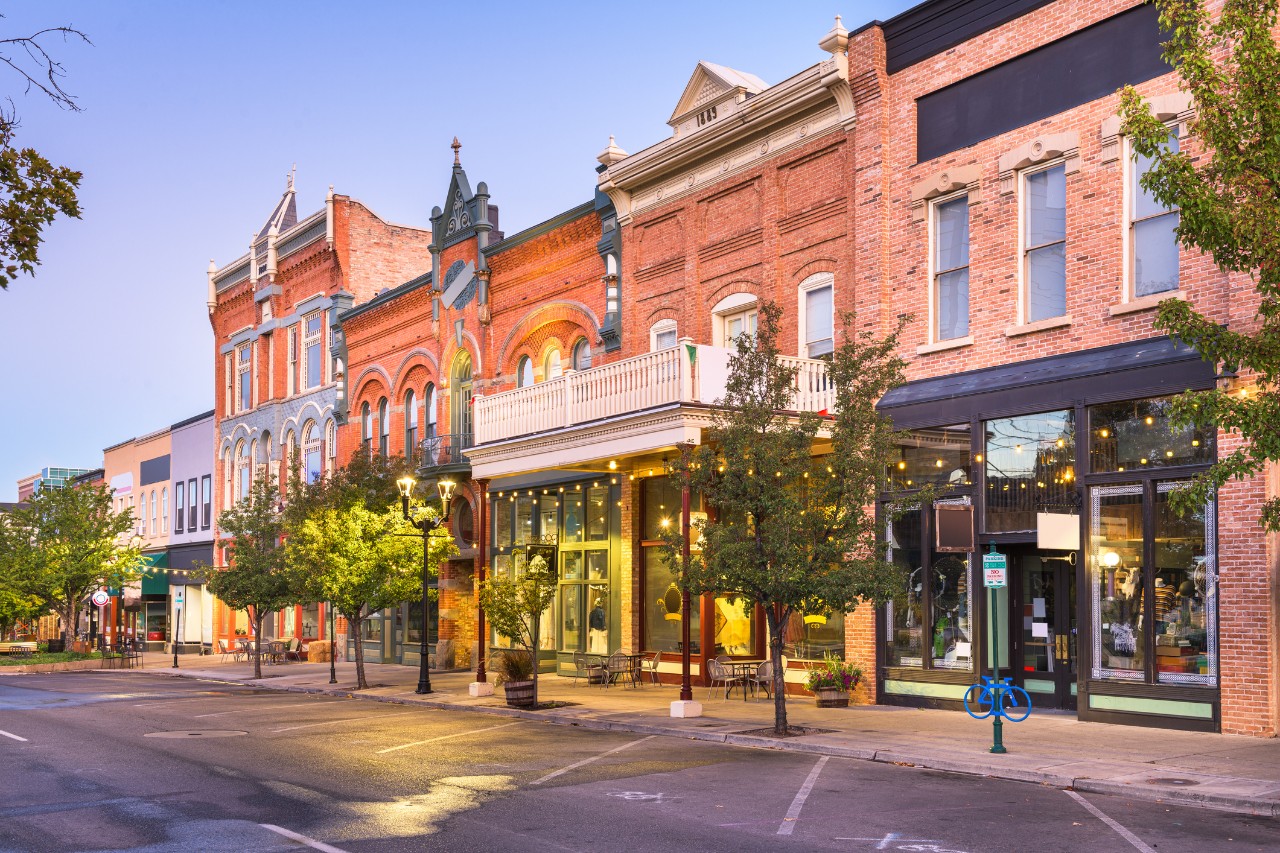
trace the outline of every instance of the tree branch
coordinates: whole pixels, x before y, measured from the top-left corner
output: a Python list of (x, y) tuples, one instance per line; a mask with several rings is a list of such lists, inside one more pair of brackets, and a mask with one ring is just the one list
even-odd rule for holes
[[(72, 111), (81, 111), (75, 96), (63, 89), (60, 81), (67, 76), (64, 65), (52, 57), (40, 42), (41, 38), (47, 36), (61, 36), (64, 43), (70, 40), (78, 39), (89, 45), (93, 44), (84, 32), (68, 26), (41, 29), (29, 36), (0, 39), (0, 62), (8, 66), (26, 80), (26, 93), (35, 87), (61, 108)], [(25, 62), (18, 53), (25, 53)], [(35, 65), (30, 70), (26, 65)]]

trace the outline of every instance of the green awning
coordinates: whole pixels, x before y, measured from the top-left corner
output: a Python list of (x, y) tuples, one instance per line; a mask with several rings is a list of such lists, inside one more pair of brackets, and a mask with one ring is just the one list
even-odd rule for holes
[(168, 551), (142, 555), (144, 565), (140, 592), (144, 595), (168, 595), (169, 589), (168, 564)]

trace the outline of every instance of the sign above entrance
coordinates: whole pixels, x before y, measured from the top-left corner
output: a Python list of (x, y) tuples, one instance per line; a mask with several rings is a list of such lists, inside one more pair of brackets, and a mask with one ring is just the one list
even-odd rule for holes
[(984, 587), (991, 588), (1002, 588), (1007, 586), (1007, 555), (995, 553), (983, 554), (983, 575)]
[(110, 601), (110, 596), (104, 591), (101, 590), (94, 592), (91, 599), (94, 606), (103, 607)]
[(1037, 547), (1041, 549), (1075, 551), (1080, 548), (1080, 516), (1074, 514), (1037, 512)]

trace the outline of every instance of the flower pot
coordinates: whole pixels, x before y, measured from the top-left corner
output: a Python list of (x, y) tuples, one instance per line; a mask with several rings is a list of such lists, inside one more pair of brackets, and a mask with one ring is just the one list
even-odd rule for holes
[(845, 707), (849, 706), (850, 697), (848, 692), (842, 689), (841, 688), (819, 688), (814, 691), (817, 698), (817, 707), (824, 708)]
[(506, 700), (508, 705), (514, 707), (531, 707), (534, 702), (534, 683), (531, 679), (527, 681), (507, 681), (503, 686)]

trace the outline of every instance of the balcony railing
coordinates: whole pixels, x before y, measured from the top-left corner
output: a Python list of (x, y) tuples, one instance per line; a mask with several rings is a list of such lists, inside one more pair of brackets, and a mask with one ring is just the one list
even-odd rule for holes
[(476, 437), (471, 433), (460, 433), (458, 434), (442, 434), (427, 438), (419, 442), (418, 453), (416, 461), (420, 469), (430, 469), (453, 465), (468, 465), (469, 461), (464, 451), (473, 446)]
[[(713, 403), (723, 397), (732, 350), (692, 343), (685, 338), (675, 347), (567, 375), (532, 386), (475, 398), (476, 444), (482, 444), (632, 414), (670, 404), (683, 403)], [(821, 411), (833, 408), (834, 394), (828, 382), (825, 361), (783, 356), (782, 362), (797, 371), (792, 409), (796, 411)]]

